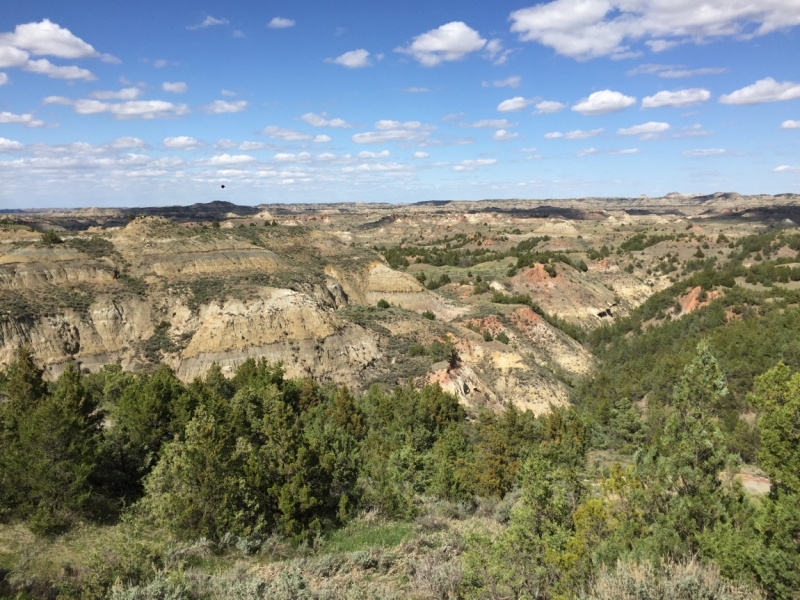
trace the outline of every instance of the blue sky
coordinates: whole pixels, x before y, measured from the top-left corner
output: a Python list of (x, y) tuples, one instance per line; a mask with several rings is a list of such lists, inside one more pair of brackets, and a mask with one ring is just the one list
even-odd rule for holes
[(0, 1), (0, 205), (4, 208), (181, 204), (223, 199), (238, 203), (354, 201), (412, 202), (435, 199), (534, 198), (660, 195), (672, 192), (800, 193), (800, 0), (599, 0), (407, 2), (188, 2)]

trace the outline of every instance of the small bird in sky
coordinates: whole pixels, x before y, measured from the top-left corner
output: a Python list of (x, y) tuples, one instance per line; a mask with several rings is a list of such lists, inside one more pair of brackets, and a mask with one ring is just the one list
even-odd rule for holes
[(224, 184), (220, 186), (222, 187), (220, 188), (225, 189), (225, 185)]

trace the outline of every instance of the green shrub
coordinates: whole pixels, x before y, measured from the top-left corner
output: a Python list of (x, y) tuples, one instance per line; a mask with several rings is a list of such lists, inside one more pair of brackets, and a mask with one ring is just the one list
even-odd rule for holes
[(388, 309), (390, 306), (389, 302), (384, 299), (380, 299), (377, 303), (377, 307), (380, 309)]
[(435, 320), (436, 316), (431, 310), (427, 310), (422, 313), (422, 317), (429, 320)]
[(48, 230), (42, 234), (41, 238), (43, 243), (47, 245), (62, 244), (63, 240), (56, 232), (52, 230)]

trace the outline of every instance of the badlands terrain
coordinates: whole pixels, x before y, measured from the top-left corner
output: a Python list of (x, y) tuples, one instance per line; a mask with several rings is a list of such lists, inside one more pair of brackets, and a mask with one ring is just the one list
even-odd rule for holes
[[(417, 387), (437, 381), (468, 408), (498, 411), (511, 404), (538, 414), (568, 402), (571, 390), (597, 361), (583, 341), (593, 329), (627, 315), (654, 294), (706, 267), (723, 268), (736, 239), (781, 228), (792, 231), (800, 220), (800, 196), (670, 195), (664, 198), (589, 198), (563, 201), (489, 200), (478, 202), (427, 202), (403, 206), (376, 203), (237, 206), (223, 201), (183, 207), (57, 211), (5, 211), (0, 222), (0, 368), (10, 363), (17, 348), (27, 344), (50, 379), (75, 360), (88, 372), (117, 361), (129, 371), (153, 369), (160, 361), (169, 364), (184, 382), (205, 374), (215, 362), (229, 375), (250, 356), (282, 361), (288, 377), (308, 375), (321, 382), (344, 384), (358, 393), (375, 384), (388, 388), (411, 381)], [(694, 286), (681, 296), (673, 319), (688, 314), (716, 297)]]

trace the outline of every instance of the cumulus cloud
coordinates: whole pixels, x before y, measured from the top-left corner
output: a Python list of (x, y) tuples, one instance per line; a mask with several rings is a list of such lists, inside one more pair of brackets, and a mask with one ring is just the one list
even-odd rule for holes
[(775, 167), (774, 172), (800, 172), (800, 166), (796, 166), (782, 165), (782, 166)]
[(291, 142), (310, 141), (314, 139), (314, 136), (306, 134), (290, 129), (286, 129), (276, 126), (269, 126), (260, 131), (262, 133), (268, 135), (271, 139), (275, 139), (287, 142)]
[(358, 153), (358, 158), (362, 159), (366, 159), (385, 158), (390, 156), (390, 152), (388, 150), (384, 150), (378, 153), (367, 151), (362, 151)]
[(166, 92), (175, 93), (183, 93), (187, 92), (188, 88), (187, 84), (184, 82), (164, 82), (162, 85), (162, 90)]
[(369, 58), (371, 53), (364, 49), (357, 49), (352, 51), (346, 52), (335, 58), (329, 58), (325, 59), (327, 62), (340, 65), (351, 69), (367, 67), (373, 65)]
[(579, 157), (589, 156), (592, 155), (597, 154), (597, 150), (595, 148), (591, 147), (591, 148), (584, 149), (578, 152), (577, 152), (576, 156)]
[(770, 77), (758, 81), (751, 85), (721, 96), (719, 101), (724, 104), (735, 105), (750, 105), (770, 102), (791, 100), (800, 98), (800, 84), (791, 82), (778, 82)]
[(221, 89), (221, 95), (223, 96), (230, 97), (234, 97), (237, 95), (236, 92), (225, 89)]
[(557, 113), (567, 107), (567, 105), (563, 103), (556, 101), (540, 101), (535, 106), (536, 109), (535, 114), (552, 114)]
[(191, 26), (187, 26), (187, 30), (193, 30), (204, 29), (212, 26), (223, 25), (229, 25), (229, 20), (225, 18), (219, 19), (209, 15), (200, 23), (196, 25)]
[(43, 100), (43, 104), (58, 104), (72, 106), (76, 113), (86, 115), (109, 113), (116, 119), (122, 120), (139, 119), (149, 120), (183, 116), (191, 112), (186, 104), (174, 104), (170, 102), (159, 100), (137, 101), (130, 101), (118, 103), (111, 103), (88, 99), (74, 100), (59, 96), (50, 96)]
[(291, 19), (280, 17), (274, 17), (266, 26), (273, 29), (281, 29), (290, 28), (295, 26), (295, 21)]
[(296, 154), (294, 153), (278, 153), (273, 156), (274, 160), (284, 162), (305, 162), (311, 159), (311, 154), (307, 152), (301, 152)]
[(45, 122), (38, 119), (31, 113), (20, 114), (16, 114), (9, 112), (0, 112), (0, 124), (21, 124), (29, 128), (36, 128), (45, 126)]
[(477, 128), (492, 128), (497, 129), (513, 127), (515, 125), (504, 119), (485, 119), (469, 123), (461, 123), (461, 126)]
[(521, 76), (510, 76), (506, 78), (501, 80), (496, 80), (491, 82), (485, 81), (482, 83), (483, 87), (492, 87), (497, 88), (508, 87), (514, 89), (518, 88), (521, 83)]
[(130, 87), (128, 88), (124, 88), (118, 91), (105, 91), (101, 90), (95, 91), (90, 94), (91, 97), (101, 100), (136, 100), (142, 91), (136, 87)]
[(544, 134), (544, 139), (558, 139), (562, 138), (572, 140), (579, 140), (586, 139), (597, 136), (605, 130), (602, 128), (591, 130), (574, 130), (566, 133), (558, 132), (551, 132)]
[(728, 0), (706, 0), (702, 3), (643, 0), (554, 0), (512, 12), (510, 16), (513, 31), (524, 41), (534, 41), (553, 48), (557, 53), (582, 60), (603, 56), (626, 54), (631, 51), (629, 44), (642, 40), (655, 52), (664, 51), (680, 43), (702, 43), (726, 37), (753, 37), (800, 24), (800, 11), (796, 2), (784, 0), (773, 0), (761, 2), (732, 2)]
[(56, 66), (46, 59), (40, 59), (36, 60), (29, 60), (23, 67), (24, 70), (38, 74), (46, 75), (51, 78), (70, 80), (77, 80), (92, 81), (96, 79), (95, 75), (91, 71), (75, 66)]
[(0, 153), (12, 152), (20, 150), (24, 148), (24, 145), (17, 141), (11, 140), (6, 138), (0, 137)]
[(326, 143), (331, 142), (331, 138), (327, 135), (321, 134), (323, 135), (318, 135), (314, 137), (314, 143)]
[(0, 68), (18, 67), (22, 67), (28, 62), (30, 55), (28, 52), (19, 49), (12, 46), (0, 45)]
[(43, 21), (17, 25), (14, 32), (0, 34), (0, 45), (10, 46), (19, 49), (25, 50), (35, 55), (47, 55), (70, 59), (98, 57), (101, 56), (91, 45), (74, 35), (68, 29), (63, 28), (45, 18)]
[(649, 122), (643, 124), (634, 126), (627, 128), (622, 128), (618, 129), (617, 134), (623, 136), (641, 136), (639, 137), (644, 140), (657, 138), (661, 134), (672, 128), (668, 123), (660, 122)]
[(108, 144), (109, 147), (115, 149), (144, 149), (148, 148), (147, 142), (139, 138), (128, 136), (124, 136), (114, 140)]
[(787, 120), (782, 123), (780, 128), (785, 130), (792, 129), (800, 129), (800, 120)]
[(238, 113), (244, 111), (247, 107), (249, 103), (245, 100), (229, 102), (222, 100), (215, 100), (215, 101), (202, 107), (203, 111), (208, 114), (215, 114)]
[(432, 67), (446, 61), (454, 61), (463, 59), (467, 54), (481, 50), (487, 45), (487, 40), (480, 37), (478, 32), (460, 21), (454, 21), (415, 37), (410, 45), (395, 48), (395, 52), (406, 54), (412, 57), (422, 65)]
[(254, 157), (249, 155), (230, 155), (226, 153), (219, 155), (201, 161), (197, 161), (197, 164), (207, 166), (241, 165), (255, 162), (258, 160)]
[(424, 159), (429, 158), (429, 154), (425, 152), (419, 151), (418, 151), (413, 154), (414, 159), (415, 158), (420, 159)]
[(319, 115), (312, 112), (301, 115), (301, 119), (310, 125), (317, 127), (346, 128), (350, 128), (353, 126), (344, 120), (339, 118), (328, 119), (326, 114)]
[(379, 130), (394, 130), (402, 128), (403, 129), (418, 129), (422, 128), (422, 123), (419, 121), (411, 121), (401, 122), (393, 120), (382, 119), (375, 123), (375, 128)]
[(411, 86), (413, 87), (405, 88), (403, 91), (406, 93), (426, 93), (430, 91), (428, 88), (424, 87)]
[(572, 107), (572, 110), (588, 116), (608, 114), (621, 111), (635, 104), (637, 98), (624, 95), (619, 92), (606, 90), (595, 92)]
[(518, 137), (518, 133), (514, 133), (510, 132), (505, 129), (499, 129), (492, 135), (492, 139), (496, 141), (508, 141), (512, 140), (517, 137)]
[(164, 139), (162, 143), (166, 148), (180, 150), (194, 150), (203, 147), (205, 144), (201, 141), (189, 136), (178, 136), (176, 137), (168, 137)]
[(702, 157), (719, 155), (726, 154), (728, 150), (722, 149), (696, 149), (692, 150), (687, 150), (682, 153), (687, 156), (698, 157)]
[(502, 101), (497, 107), (498, 112), (515, 112), (523, 110), (528, 106), (534, 102), (534, 100), (524, 98), (519, 96)]
[(647, 96), (642, 99), (642, 108), (677, 107), (685, 107), (705, 102), (710, 99), (711, 94), (708, 90), (700, 88), (694, 88), (675, 91), (662, 91), (657, 93), (652, 96)]

